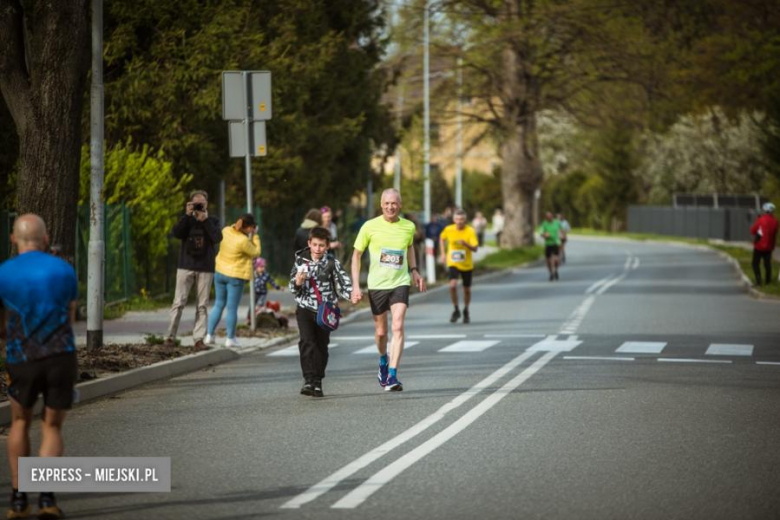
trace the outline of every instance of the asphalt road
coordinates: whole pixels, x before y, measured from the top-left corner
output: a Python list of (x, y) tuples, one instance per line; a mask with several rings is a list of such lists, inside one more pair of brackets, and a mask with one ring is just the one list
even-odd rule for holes
[[(780, 519), (780, 304), (752, 299), (743, 291), (732, 267), (715, 253), (677, 246), (602, 239), (574, 239), (559, 282), (549, 282), (543, 267), (519, 270), (475, 282), (471, 325), (447, 323), (451, 308), (444, 290), (412, 302), (408, 322), (408, 346), (398, 375), (406, 387), (403, 393), (384, 393), (375, 381), (377, 358), (371, 347), (372, 326), (368, 319), (356, 320), (334, 335), (324, 400), (299, 396), (300, 370), (294, 349), (258, 352), (231, 363), (129, 392), (74, 410), (66, 426), (66, 450), (70, 456), (171, 456), (174, 488), (170, 494), (61, 494), (61, 504), (70, 518), (283, 518), (570, 519)], [(0, 483), (9, 488), (8, 469), (2, 464)]]

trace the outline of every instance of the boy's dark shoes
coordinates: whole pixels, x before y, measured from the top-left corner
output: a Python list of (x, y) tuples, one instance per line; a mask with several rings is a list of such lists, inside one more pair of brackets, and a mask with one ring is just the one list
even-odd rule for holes
[(56, 520), (64, 517), (62, 510), (56, 505), (56, 501), (53, 493), (41, 493), (38, 502), (39, 509), (37, 515), (38, 519), (45, 520)]
[(313, 394), (311, 394), (315, 397), (324, 397), (324, 394), (322, 388), (322, 384), (320, 383), (315, 383), (313, 386)]
[(8, 519), (12, 519), (29, 518), (31, 510), (26, 493), (18, 492), (12, 492), (11, 496), (10, 505), (6, 517)]
[(314, 396), (314, 388), (312, 384), (308, 383), (307, 383), (305, 384), (304, 384), (300, 391), (301, 395), (312, 396)]

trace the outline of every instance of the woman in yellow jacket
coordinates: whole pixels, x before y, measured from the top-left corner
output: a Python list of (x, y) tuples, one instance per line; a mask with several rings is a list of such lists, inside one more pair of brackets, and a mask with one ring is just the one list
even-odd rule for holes
[(222, 239), (216, 259), (215, 274), (214, 278), (216, 297), (215, 303), (209, 315), (206, 343), (213, 344), (215, 330), (222, 316), (223, 310), (227, 306), (226, 324), (227, 330), (227, 336), (226, 347), (238, 347), (240, 343), (236, 339), (236, 330), (239, 304), (245, 283), (252, 279), (252, 263), (254, 258), (259, 256), (261, 252), (260, 240), (256, 233), (257, 229), (254, 217), (250, 214), (243, 214), (234, 225), (225, 227), (222, 231)]

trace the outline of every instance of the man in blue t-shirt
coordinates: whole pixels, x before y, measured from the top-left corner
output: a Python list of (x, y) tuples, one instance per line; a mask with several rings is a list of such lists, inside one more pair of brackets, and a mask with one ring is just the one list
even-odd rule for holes
[[(49, 240), (43, 220), (36, 215), (28, 214), (15, 219), (12, 240), (18, 250), (18, 255), (0, 265), (0, 327), (6, 331), (6, 369), (9, 381), (8, 390), (12, 416), (12, 422), (8, 438), (8, 454), (13, 490), (7, 518), (24, 518), (31, 513), (26, 494), (18, 492), (18, 458), (30, 456), (29, 430), (32, 419), (33, 409), (39, 393), (43, 394), (45, 407), (41, 426), (42, 438), (39, 457), (62, 457), (63, 449), (61, 430), (67, 411), (72, 407), (74, 387), (77, 379), (77, 363), (72, 325), (75, 318), (77, 291), (77, 279), (73, 268), (66, 262), (48, 253)], [(60, 518), (63, 514), (56, 504), (54, 493), (40, 493), (38, 515), (48, 518)]]

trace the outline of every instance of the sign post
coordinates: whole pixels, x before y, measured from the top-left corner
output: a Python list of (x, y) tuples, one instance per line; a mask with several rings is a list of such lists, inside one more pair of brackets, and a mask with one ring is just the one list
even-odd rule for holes
[[(223, 119), (229, 121), (229, 157), (244, 157), (245, 164), (247, 213), (253, 214), (253, 196), (251, 166), (251, 157), (266, 156), (267, 151), (265, 121), (272, 119), (271, 76), (270, 71), (223, 71), (222, 76), (222, 102)], [(256, 330), (254, 282), (254, 268), (250, 280), (250, 324), (252, 332)]]

